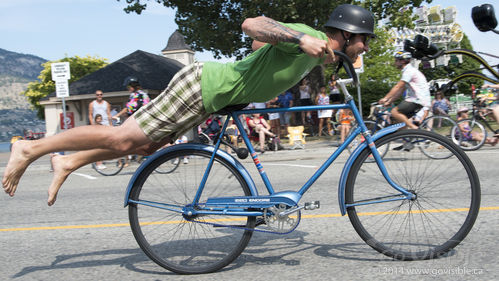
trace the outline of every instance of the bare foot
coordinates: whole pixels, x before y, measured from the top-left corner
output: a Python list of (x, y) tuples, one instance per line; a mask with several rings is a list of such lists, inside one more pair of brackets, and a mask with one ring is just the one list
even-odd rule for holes
[(8, 163), (3, 175), (2, 184), (5, 192), (12, 196), (13, 196), (17, 188), (19, 181), (26, 169), (35, 159), (30, 159), (26, 151), (29, 146), (29, 141), (20, 140), (16, 142), (12, 145), (12, 149)]
[(56, 154), (51, 154), (51, 161), (53, 169), (53, 176), (51, 184), (48, 190), (48, 206), (52, 206), (55, 202), (57, 197), (57, 193), (68, 176), (72, 171), (69, 167), (67, 160), (67, 156)]

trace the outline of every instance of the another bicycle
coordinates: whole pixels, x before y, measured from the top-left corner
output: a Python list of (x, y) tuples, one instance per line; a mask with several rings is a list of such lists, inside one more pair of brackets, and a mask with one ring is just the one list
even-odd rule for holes
[[(478, 99), (474, 99), (473, 102), (472, 113), (471, 118), (459, 120), (456, 125), (453, 129), (451, 135), (456, 143), (459, 139), (459, 143), (462, 149), (468, 151), (478, 150), (480, 148), (484, 145), (487, 139), (488, 133), (486, 127), (494, 134), (499, 134), (499, 129), (494, 129), (485, 118), (487, 116), (482, 114), (480, 101)], [(472, 132), (473, 132), (482, 136), (480, 139), (470, 137)], [(461, 124), (466, 124), (470, 127), (464, 133), (461, 128), (465, 126)]]
[[(401, 124), (392, 125), (371, 135), (344, 84), (340, 84), (346, 99), (346, 104), (235, 111), (229, 112), (240, 131), (247, 148), (236, 148), (239, 158), (250, 154), (268, 194), (260, 195), (250, 174), (240, 162), (220, 148), (223, 138), (221, 133), (213, 146), (200, 144), (182, 144), (169, 147), (153, 155), (139, 167), (128, 185), (124, 205), (128, 206), (131, 229), (138, 243), (147, 256), (159, 265), (176, 273), (189, 274), (213, 272), (229, 264), (241, 254), (255, 231), (285, 235), (296, 229), (301, 220), (301, 211), (319, 209), (320, 201), (301, 203), (300, 199), (357, 136), (361, 133), (365, 139), (350, 155), (343, 168), (339, 182), (338, 195), (341, 215), (347, 214), (355, 230), (369, 246), (386, 255), (401, 260), (418, 260), (434, 258), (443, 255), (459, 244), (471, 230), (478, 214), (480, 202), (480, 183), (473, 164), (462, 150), (448, 139), (431, 132), (420, 130), (400, 130)], [(286, 189), (282, 191), (275, 190), (238, 117), (240, 114), (308, 111), (320, 109), (351, 109), (359, 125), (340, 147), (336, 149), (298, 191)], [(181, 165), (174, 172), (167, 174), (153, 173), (158, 166), (180, 157), (189, 157), (189, 165)], [(452, 157), (437, 159), (427, 157), (416, 147), (440, 147), (434, 153), (451, 153)], [(335, 55), (343, 59), (347, 73), (354, 74), (353, 64), (345, 54), (335, 51)], [(393, 144), (404, 144), (404, 150), (389, 149), (383, 160), (378, 150)], [(376, 163), (366, 161), (371, 154)], [(228, 121), (222, 126), (222, 133), (227, 128)], [(357, 78), (353, 76), (354, 84), (358, 85)]]
[(125, 162), (125, 158), (119, 158), (115, 159), (100, 161), (102, 163), (98, 165), (96, 163), (92, 163), (92, 168), (98, 173), (105, 176), (113, 176), (117, 174), (124, 168)]

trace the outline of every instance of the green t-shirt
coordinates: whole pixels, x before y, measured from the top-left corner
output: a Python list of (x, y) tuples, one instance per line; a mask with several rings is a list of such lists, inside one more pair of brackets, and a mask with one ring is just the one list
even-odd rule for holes
[[(325, 57), (313, 58), (302, 51), (296, 43), (279, 43), (275, 46), (267, 44), (244, 59), (233, 63), (206, 62), (203, 66), (201, 81), (202, 96), (205, 109), (210, 113), (215, 112), (229, 105), (244, 104), (254, 102), (266, 102), (292, 87), (308, 74), (315, 66), (324, 63)], [(327, 40), (326, 34), (303, 24), (282, 24), (292, 29), (323, 40)]]

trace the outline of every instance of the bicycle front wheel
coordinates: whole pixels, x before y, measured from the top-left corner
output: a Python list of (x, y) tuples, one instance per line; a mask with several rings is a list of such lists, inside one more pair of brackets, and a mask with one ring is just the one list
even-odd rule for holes
[(125, 162), (125, 158), (122, 158), (118, 159), (106, 160), (102, 161), (102, 164), (98, 165), (96, 163), (92, 163), (92, 166), (95, 171), (102, 175), (107, 176), (112, 176), (117, 174), (123, 169)]
[[(195, 274), (212, 272), (222, 268), (237, 258), (247, 245), (252, 235), (255, 224), (255, 217), (240, 217), (217, 215), (191, 216), (183, 215), (182, 208), (203, 209), (207, 198), (221, 196), (246, 196), (250, 195), (249, 187), (237, 169), (221, 157), (216, 156), (198, 203), (193, 205), (194, 199), (212, 154), (208, 152), (199, 150), (179, 150), (168, 153), (149, 164), (141, 173), (131, 190), (130, 199), (135, 201), (129, 205), (129, 217), (132, 231), (138, 243), (147, 256), (159, 265), (174, 272), (182, 274)], [(153, 173), (159, 167), (178, 159), (182, 162), (173, 172), (166, 174)]]
[[(430, 132), (418, 130), (401, 130), (383, 137), (376, 141), (376, 146), (386, 146), (391, 144), (392, 149), (383, 157), (383, 162), (391, 179), (399, 185), (417, 196), (411, 200), (401, 200), (401, 193), (395, 190), (386, 180), (375, 163), (367, 163), (368, 150), (363, 151), (355, 161), (348, 176), (345, 194), (349, 218), (356, 231), (367, 244), (379, 252), (400, 260), (423, 260), (437, 257), (451, 250), (463, 240), (472, 228), (478, 214), (480, 202), (480, 186), (478, 177), (473, 165), (465, 153), (448, 139)], [(439, 146), (451, 153), (452, 157), (441, 159), (428, 158), (420, 149), (416, 149), (417, 143), (429, 143), (433, 146)]]
[(466, 151), (470, 151), (477, 150), (483, 146), (486, 140), (487, 136), (487, 132), (484, 126), (479, 122), (475, 120), (471, 119), (462, 119), (457, 122), (457, 126), (454, 129), (452, 134), (455, 139), (460, 138), (460, 147)]

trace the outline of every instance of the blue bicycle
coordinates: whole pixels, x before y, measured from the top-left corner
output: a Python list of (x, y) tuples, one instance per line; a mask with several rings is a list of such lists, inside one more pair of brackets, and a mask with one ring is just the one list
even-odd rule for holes
[[(364, 139), (350, 155), (343, 168), (338, 186), (339, 204), (342, 216), (347, 214), (355, 230), (368, 245), (381, 253), (399, 260), (417, 260), (434, 258), (443, 255), (459, 244), (471, 230), (478, 214), (480, 202), (480, 183), (473, 164), (462, 150), (446, 138), (432, 132), (420, 130), (401, 130), (401, 123), (387, 127), (371, 135), (344, 83), (340, 84), (346, 100), (345, 104), (254, 110), (239, 110), (226, 112), (234, 119), (247, 148), (234, 148), (239, 158), (251, 155), (267, 193), (260, 194), (256, 184), (248, 171), (236, 158), (220, 149), (228, 122), (223, 125), (222, 131), (213, 145), (197, 144), (182, 144), (169, 147), (153, 155), (139, 167), (129, 183), (124, 204), (128, 206), (131, 228), (136, 240), (146, 255), (160, 266), (179, 274), (195, 274), (213, 272), (229, 264), (241, 254), (255, 231), (286, 235), (296, 229), (301, 219), (301, 212), (320, 208), (320, 201), (302, 203), (300, 199), (358, 135), (362, 135)], [(340, 147), (333, 151), (318, 170), (297, 190), (278, 190), (273, 186), (238, 117), (241, 114), (272, 112), (291, 112), (350, 108), (359, 124)], [(188, 159), (188, 163), (167, 174), (159, 174), (154, 171), (178, 158)], [(341, 52), (334, 53), (343, 59), (347, 73), (354, 73), (350, 59)], [(425, 153), (453, 155), (442, 159), (427, 157)], [(382, 159), (379, 153), (384, 147), (389, 148)], [(353, 77), (356, 86), (358, 81)]]

